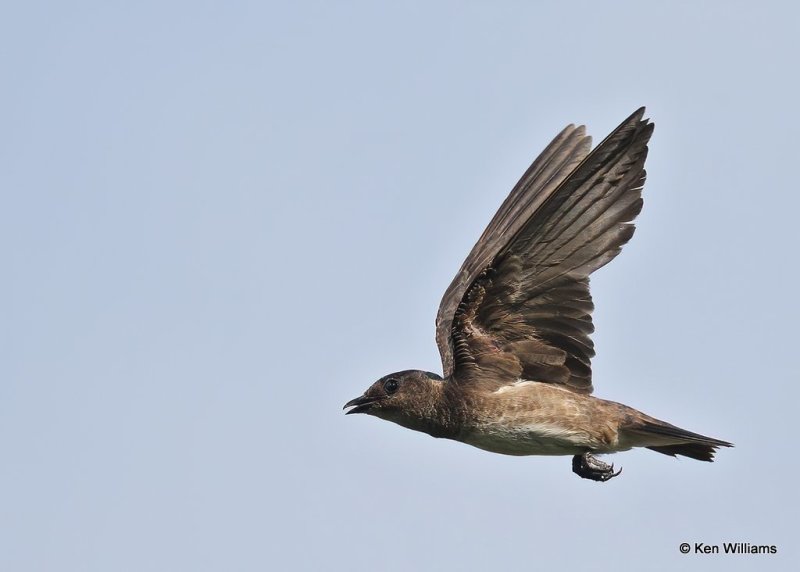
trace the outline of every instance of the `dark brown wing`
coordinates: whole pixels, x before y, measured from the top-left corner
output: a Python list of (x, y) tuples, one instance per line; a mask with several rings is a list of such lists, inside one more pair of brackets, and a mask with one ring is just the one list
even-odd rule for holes
[(473, 248), (443, 296), (436, 318), (436, 338), (442, 359), (445, 378), (452, 374), (454, 363), (451, 330), (456, 309), (473, 282), (492, 262), (498, 252), (504, 248), (547, 197), (553, 192), (587, 155), (591, 146), (591, 138), (585, 134), (585, 127), (569, 125), (555, 138), (526, 171), (501, 206)]
[(653, 125), (643, 118), (643, 107), (626, 120), (586, 157), (589, 142), (581, 127), (565, 129), (526, 172), (480, 239), (446, 293), (437, 316), (437, 338), (446, 375), (462, 382), (472, 379), (500, 385), (520, 378), (562, 384), (573, 390), (587, 393), (592, 391), (590, 359), (593, 355), (591, 310), (593, 306), (589, 290), (589, 274), (615, 257), (634, 232), (631, 222), (642, 208), (641, 191), (645, 179), (644, 164)]

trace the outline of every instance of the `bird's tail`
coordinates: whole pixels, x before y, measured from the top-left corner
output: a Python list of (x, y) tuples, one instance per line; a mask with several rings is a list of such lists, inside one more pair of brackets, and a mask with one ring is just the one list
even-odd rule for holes
[(679, 455), (703, 461), (712, 462), (716, 450), (720, 447), (733, 447), (732, 443), (708, 437), (682, 429), (668, 423), (651, 418), (650, 420), (641, 421), (631, 427), (627, 427), (626, 431), (637, 436), (648, 449), (667, 455), (674, 456)]

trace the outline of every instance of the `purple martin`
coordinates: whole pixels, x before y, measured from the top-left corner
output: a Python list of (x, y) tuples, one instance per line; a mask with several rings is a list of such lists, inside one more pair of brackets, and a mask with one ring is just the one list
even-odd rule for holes
[(641, 210), (648, 142), (655, 128), (640, 108), (593, 149), (583, 126), (567, 125), (524, 173), (487, 227), (443, 296), (436, 320), (436, 339), (442, 359), (444, 377), (426, 371), (408, 370), (386, 375), (370, 386), (363, 395), (346, 403), (347, 413), (365, 413), (436, 437), (452, 439), (492, 452), (509, 455), (573, 455), (572, 470), (581, 477), (604, 482), (621, 472), (595, 456), (642, 447), (667, 455), (711, 461), (718, 447), (729, 447), (733, 444), (685, 430), (624, 405), (592, 396), (593, 304), (589, 287), (589, 275), (612, 260), (635, 233), (632, 222)]

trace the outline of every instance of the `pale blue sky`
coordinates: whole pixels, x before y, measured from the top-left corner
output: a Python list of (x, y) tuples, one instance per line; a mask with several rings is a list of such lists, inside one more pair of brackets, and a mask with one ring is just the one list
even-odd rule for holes
[[(453, 570), (786, 570), (796, 561), (797, 453), (790, 424), (797, 418), (798, 228), (798, 12), (791, 2), (295, 2), (34, 2), (7, 4), (0, 15), (0, 258), (4, 271), (0, 286), (0, 569), (12, 571)], [(343, 416), (341, 406), (387, 372), (409, 368), (442, 371), (433, 337), (435, 312), (444, 289), (501, 201), (533, 158), (566, 123), (585, 123), (597, 142), (640, 104), (656, 124), (638, 232), (621, 256), (595, 276), (595, 395), (624, 402), (680, 426), (737, 443), (712, 465), (638, 450), (612, 457), (625, 473), (604, 485), (573, 476), (568, 457), (505, 458), (363, 416)], [(680, 555), (681, 541), (776, 543), (774, 556)]]

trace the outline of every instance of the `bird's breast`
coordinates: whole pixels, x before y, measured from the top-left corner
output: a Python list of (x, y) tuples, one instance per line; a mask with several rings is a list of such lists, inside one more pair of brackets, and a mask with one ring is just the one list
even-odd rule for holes
[(472, 406), (473, 416), (458, 440), (488, 451), (509, 455), (573, 455), (604, 447), (604, 439), (592, 422), (593, 401), (590, 397), (578, 395), (550, 384), (528, 381), (519, 381), (476, 399)]

